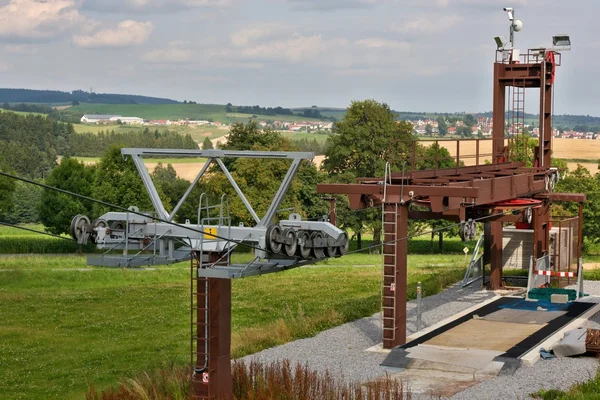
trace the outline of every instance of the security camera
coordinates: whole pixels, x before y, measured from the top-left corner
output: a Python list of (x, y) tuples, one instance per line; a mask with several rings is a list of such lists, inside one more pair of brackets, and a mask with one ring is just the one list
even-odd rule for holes
[(502, 9), (507, 12), (512, 12), (513, 10), (514, 9), (510, 7), (506, 7)]

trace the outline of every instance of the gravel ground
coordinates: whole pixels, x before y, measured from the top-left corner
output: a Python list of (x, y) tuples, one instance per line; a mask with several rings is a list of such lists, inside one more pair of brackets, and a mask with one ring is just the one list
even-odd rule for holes
[[(323, 332), (311, 338), (299, 340), (269, 349), (243, 358), (247, 362), (253, 359), (264, 362), (288, 359), (293, 363), (307, 363), (311, 368), (322, 372), (327, 370), (336, 377), (348, 381), (363, 382), (386, 375), (386, 370), (378, 366), (386, 357), (386, 353), (366, 352), (364, 350), (381, 342), (381, 317), (379, 313), (370, 317), (351, 322)], [(495, 377), (455, 395), (453, 399), (527, 399), (529, 394), (543, 388), (567, 389), (575, 383), (587, 380), (594, 376), (599, 366), (597, 359), (588, 357), (542, 360), (531, 366), (523, 366), (512, 376)], [(480, 290), (478, 286), (462, 289), (457, 283), (441, 293), (424, 298), (422, 304), (422, 328), (429, 326), (494, 296), (493, 293)], [(407, 334), (413, 334), (416, 329), (416, 301), (410, 301), (407, 306)], [(584, 286), (586, 293), (600, 295), (600, 281), (586, 281)], [(600, 312), (591, 318), (584, 326), (596, 328), (600, 328)]]
[[(307, 363), (313, 369), (321, 372), (327, 370), (335, 376), (351, 382), (362, 382), (386, 375), (386, 370), (378, 366), (386, 357), (388, 353), (366, 352), (364, 350), (381, 343), (381, 315), (378, 313), (373, 316), (354, 321), (320, 333), (311, 338), (298, 340), (287, 344), (268, 349), (244, 358), (245, 362), (254, 359), (266, 363), (278, 360), (288, 359), (293, 363)], [(441, 293), (427, 297), (422, 299), (422, 328), (429, 326), (483, 301), (494, 296), (493, 293), (483, 291), (476, 287), (461, 288), (457, 283)], [(412, 301), (407, 304), (407, 333), (412, 335), (416, 330), (416, 301)]]

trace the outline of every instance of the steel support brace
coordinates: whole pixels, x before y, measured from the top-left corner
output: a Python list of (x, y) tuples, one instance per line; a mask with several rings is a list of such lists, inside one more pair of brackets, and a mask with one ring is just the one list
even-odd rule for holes
[(302, 159), (294, 159), (285, 176), (278, 190), (275, 195), (273, 200), (263, 218), (258, 222), (257, 226), (262, 227), (269, 225), (278, 209), (300, 166)]
[(163, 205), (159, 195), (155, 186), (145, 165), (143, 160), (139, 155), (135, 154), (131, 154), (132, 158), (137, 169), (142, 179), (156, 212), (157, 212), (159, 218), (165, 220), (169, 220), (169, 215)]
[(383, 348), (389, 349), (406, 343), (406, 305), (407, 283), (407, 246), (408, 224), (408, 207), (395, 204), (385, 204), (384, 209), (384, 265), (383, 296)]
[(243, 193), (242, 191), (233, 178), (227, 168), (224, 164), (221, 159), (215, 159), (221, 169), (224, 173), (238, 195), (249, 212), (257, 224), (260, 222), (260, 219)]

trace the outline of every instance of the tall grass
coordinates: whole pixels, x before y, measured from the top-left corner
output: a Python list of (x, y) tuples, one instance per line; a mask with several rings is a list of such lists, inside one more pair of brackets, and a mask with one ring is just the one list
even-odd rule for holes
[(84, 246), (79, 246), (76, 241), (49, 237), (40, 235), (36, 237), (26, 236), (16, 236), (0, 237), (0, 254), (65, 254), (76, 253), (80, 251), (87, 252), (93, 252), (95, 247), (92, 243)]
[[(254, 361), (247, 365), (242, 361), (236, 361), (232, 363), (233, 396), (234, 400), (269, 400), (273, 399), (292, 400), (314, 400), (318, 399), (337, 400), (399, 400), (412, 398), (410, 392), (403, 382), (388, 377), (364, 384), (358, 383), (347, 383), (334, 378), (327, 370), (323, 373), (313, 370), (307, 365), (298, 364), (294, 366), (287, 360), (265, 364)], [(190, 369), (172, 367), (149, 374), (145, 373), (135, 378), (122, 380), (116, 388), (110, 388), (100, 393), (91, 385), (86, 395), (86, 400), (180, 400), (192, 398)]]

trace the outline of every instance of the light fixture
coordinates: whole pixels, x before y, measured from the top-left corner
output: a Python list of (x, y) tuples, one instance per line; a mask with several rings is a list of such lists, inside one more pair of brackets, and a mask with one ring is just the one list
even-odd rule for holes
[(499, 50), (504, 50), (504, 49), (508, 42), (505, 36), (498, 36), (494, 38), (494, 39), (496, 43), (498, 51)]
[(571, 43), (570, 36), (566, 34), (557, 34), (559, 35), (555, 35), (552, 37), (553, 45), (553, 49), (556, 50), (570, 50), (571, 48)]
[(513, 8), (509, 7), (506, 7), (502, 9), (508, 13), (508, 17), (510, 21), (513, 21), (514, 19), (514, 12)]

